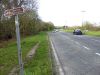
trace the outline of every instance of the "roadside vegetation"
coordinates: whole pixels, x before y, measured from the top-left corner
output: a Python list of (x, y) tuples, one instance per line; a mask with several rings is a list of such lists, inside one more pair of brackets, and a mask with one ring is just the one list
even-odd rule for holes
[(50, 52), (49, 53), (50, 48), (49, 50), (48, 39), (46, 33), (41, 33), (43, 34), (40, 34), (38, 38), (40, 39), (40, 44), (37, 50), (36, 49), (36, 53), (33, 59), (31, 60), (33, 61), (29, 61), (28, 64), (25, 65), (25, 75), (52, 75), (52, 66), (50, 65), (52, 65), (51, 61)]
[(100, 25), (98, 25), (98, 26), (89, 22), (85, 22), (82, 26), (78, 26), (68, 27), (65, 29), (64, 27), (64, 31), (68, 32), (72, 32), (76, 29), (81, 29), (83, 33), (83, 34), (93, 36), (98, 36), (99, 38), (100, 34)]
[[(40, 18), (37, 11), (38, 11), (38, 1), (36, 0), (30, 0), (30, 2), (27, 0), (19, 0), (21, 1), (19, 6), (16, 4), (18, 0), (8, 0), (10, 1), (6, 0), (1, 0), (0, 3), (1, 6), (2, 4), (2, 8), (0, 10), (0, 41), (3, 40), (8, 40), (16, 37), (15, 29), (16, 31), (15, 24), (15, 16), (7, 17), (4, 16), (4, 10), (7, 9), (12, 9), (14, 7), (19, 7), (24, 6), (26, 11), (22, 14), (19, 14), (19, 18), (20, 30), (21, 36), (25, 37), (26, 36), (33, 35), (37, 34), (42, 31), (48, 31), (53, 29), (54, 28), (54, 24), (51, 22), (43, 22)], [(33, 6), (30, 6), (31, 5)]]
[(65, 32), (73, 32), (75, 30), (71, 29), (64, 29)]
[(84, 34), (92, 36), (96, 36), (100, 37), (100, 31), (89, 31)]
[(15, 16), (7, 17), (4, 16), (4, 10), (7, 9), (12, 9), (14, 7), (19, 7), (24, 6), (26, 8), (26, 12), (22, 13), (24, 14), (19, 14), (19, 22), (20, 26), (21, 42), (22, 56), (24, 63), (26, 60), (26, 56), (29, 51), (39, 42), (40, 42), (38, 49), (37, 48), (36, 53), (32, 59), (33, 60), (27, 61), (28, 62), (24, 64), (24, 69), (25, 75), (34, 75), (32, 74), (39, 75), (51, 75), (52, 71), (51, 68), (51, 62), (49, 54), (49, 47), (48, 43), (47, 36), (46, 32), (54, 29), (54, 24), (51, 22), (45, 22), (41, 20), (39, 16), (37, 10), (38, 12), (38, 0), (29, 0), (31, 1), (25, 0), (19, 0), (20, 1), (19, 6), (17, 3), (18, 0), (4, 0), (0, 0), (0, 32), (0, 75), (5, 75), (9, 74), (9, 73), (14, 67), (18, 66), (18, 56), (16, 40), (15, 41), (16, 36), (15, 29), (16, 31), (15, 24)]
[[(47, 38), (47, 34), (44, 32), (39, 33), (38, 35), (26, 37), (27, 38), (22, 38), (21, 43), (22, 53), (23, 61), (24, 63), (27, 59), (26, 58), (27, 53), (32, 49), (35, 44), (36, 46), (36, 43), (40, 42), (38, 49), (37, 48), (36, 53), (32, 59), (26, 62), (28, 63), (24, 64), (24, 69), (25, 75), (34, 75), (32, 74), (39, 75), (51, 75), (52, 71), (51, 62), (51, 58), (49, 54), (49, 47)], [(17, 65), (18, 67), (18, 57), (17, 46), (15, 41), (9, 41), (9, 43), (7, 43), (5, 47), (1, 48), (0, 49), (0, 75), (5, 75), (9, 74), (9, 73), (12, 69), (14, 67)]]

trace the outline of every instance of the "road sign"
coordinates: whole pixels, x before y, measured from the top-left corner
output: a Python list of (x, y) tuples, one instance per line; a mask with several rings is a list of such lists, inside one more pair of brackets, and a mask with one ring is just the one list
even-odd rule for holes
[(4, 11), (4, 16), (6, 17), (15, 15), (14, 14), (13, 9), (9, 9)]
[(24, 13), (24, 8), (20, 7), (16, 7), (18, 8), (8, 9), (4, 11), (4, 16), (7, 17), (15, 15)]
[(14, 14), (20, 14), (24, 13), (24, 9), (22, 7), (18, 7), (14, 9), (13, 8)]

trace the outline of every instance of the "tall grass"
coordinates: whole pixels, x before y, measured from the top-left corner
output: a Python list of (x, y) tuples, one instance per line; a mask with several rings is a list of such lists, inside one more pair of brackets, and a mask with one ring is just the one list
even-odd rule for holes
[(33, 58), (31, 62), (30, 60), (27, 64), (26, 66), (25, 64), (25, 75), (52, 75), (52, 70), (50, 58), (49, 53), (49, 48), (48, 43), (47, 36), (44, 35), (46, 34), (42, 34), (40, 38), (41, 39), (40, 44), (37, 50), (36, 51), (36, 55), (35, 53), (34, 60)]
[[(21, 45), (22, 53), (23, 61), (27, 60), (26, 59), (26, 56), (27, 54), (36, 43), (40, 41), (40, 45), (37, 51), (36, 52), (35, 57), (30, 61), (28, 61), (28, 63), (24, 65), (25, 71), (26, 74), (28, 75), (30, 75), (26, 73), (28, 73), (35, 72), (33, 71), (37, 69), (35, 68), (39, 69), (37, 68), (44, 68), (42, 69), (43, 73), (45, 70), (43, 70), (46, 69), (44, 67), (46, 67), (47, 71), (50, 72), (51, 70), (50, 64), (51, 65), (49, 58), (50, 59), (49, 55), (48, 54), (48, 43), (47, 45), (48, 40), (46, 40), (46, 35), (47, 37), (46, 33), (41, 33), (37, 35), (24, 38), (21, 40)], [(10, 43), (2, 48), (0, 48), (0, 75), (5, 75), (9, 74), (10, 70), (17, 65), (18, 65), (18, 61), (17, 50), (17, 45), (15, 41), (11, 42), (8, 42)], [(49, 75), (46, 73), (45, 73), (45, 74)], [(37, 72), (38, 74), (38, 69)]]

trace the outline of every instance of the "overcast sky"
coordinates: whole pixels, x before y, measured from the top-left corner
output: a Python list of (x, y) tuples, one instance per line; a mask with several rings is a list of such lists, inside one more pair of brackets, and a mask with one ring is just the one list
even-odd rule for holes
[[(72, 26), (75, 25), (81, 25), (83, 20), (84, 23), (84, 21), (88, 21), (94, 23), (100, 23), (100, 0), (39, 0), (39, 8), (38, 12), (42, 20), (48, 22), (46, 21), (50, 21), (53, 22), (56, 26), (59, 25), (59, 26), (66, 25)], [(84, 11), (86, 12), (81, 12)]]

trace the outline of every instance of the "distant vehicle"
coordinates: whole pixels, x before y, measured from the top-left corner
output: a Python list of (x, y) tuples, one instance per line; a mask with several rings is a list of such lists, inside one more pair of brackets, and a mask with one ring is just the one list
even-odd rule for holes
[(82, 35), (83, 34), (81, 30), (79, 29), (75, 29), (73, 32), (74, 35)]
[(54, 32), (58, 32), (60, 30), (54, 29), (53, 33)]

